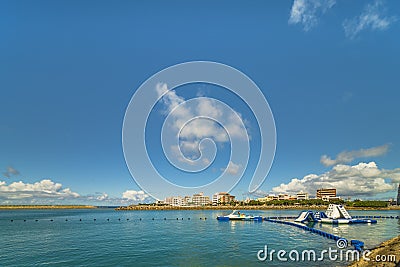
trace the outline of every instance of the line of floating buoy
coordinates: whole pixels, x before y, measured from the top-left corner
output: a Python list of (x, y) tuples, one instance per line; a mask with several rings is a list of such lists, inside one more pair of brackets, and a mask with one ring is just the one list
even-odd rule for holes
[(298, 217), (296, 216), (283, 216), (279, 217), (277, 216), (273, 216), (271, 217), (265, 217), (264, 220), (269, 219), (280, 220), (295, 219)]
[[(358, 216), (352, 216), (352, 218), (362, 219), (363, 218), (384, 219), (400, 219), (400, 216), (391, 216), (371, 215), (364, 215), (366, 216), (360, 215), (356, 215)], [(264, 221), (281, 220), (286, 220), (295, 219), (298, 217), (294, 216), (271, 216), (269, 217), (264, 217), (263, 219)], [(178, 217), (175, 219), (169, 219), (165, 217), (160, 219), (165, 221), (168, 220), (183, 220), (186, 219), (182, 217), (182, 218)], [(207, 220), (207, 217), (199, 217), (199, 220)], [(12, 219), (10, 219), (10, 223), (18, 220)], [(157, 220), (159, 219), (153, 217), (151, 220)], [(106, 221), (111, 221), (110, 218), (106, 218)], [(27, 219), (23, 219), (24, 223), (25, 222), (29, 221)], [(93, 217), (93, 221), (97, 221), (97, 219)], [(139, 221), (142, 221), (142, 218), (138, 218)], [(189, 218), (188, 216), (187, 220), (191, 220), (190, 216)], [(69, 221), (67, 217), (64, 221)], [(121, 221), (121, 217), (116, 220)], [(36, 219), (34, 221), (38, 222), (40, 220)], [(128, 221), (132, 218), (128, 218), (126, 220)], [(49, 220), (52, 222), (55, 220), (51, 219)], [(79, 221), (83, 221), (80, 217)]]
[(352, 218), (372, 218), (377, 219), (375, 218), (386, 219), (400, 219), (400, 216), (388, 216), (372, 215), (367, 215), (365, 216), (359, 215), (357, 216), (352, 216)]
[[(171, 217), (170, 219), (165, 217), (163, 218), (156, 218), (154, 217), (150, 219), (154, 221), (157, 220), (165, 220), (163, 221), (172, 220), (180, 220), (182, 221), (186, 219), (183, 217), (179, 217), (172, 219)], [(207, 217), (200, 217), (199, 220), (207, 220)], [(126, 218), (126, 221), (135, 220), (131, 218), (130, 218)], [(10, 218), (10, 222), (18, 221), (19, 220), (11, 219)], [(65, 222), (72, 221), (67, 218), (65, 218)], [(29, 221), (28, 219), (24, 219), (21, 221), (25, 222)], [(110, 218), (106, 218), (105, 220), (109, 222), (110, 220), (111, 222)], [(93, 221), (97, 222), (97, 218), (93, 218)], [(142, 221), (142, 218), (137, 218), (136, 220)], [(53, 219), (50, 219), (48, 220), (52, 222), (56, 220)], [(40, 220), (38, 219), (34, 219), (34, 221), (38, 222)], [(191, 220), (190, 216), (189, 218), (188, 216), (187, 220)], [(81, 217), (79, 220), (81, 222), (83, 221)], [(121, 217), (116, 220), (121, 221)], [(269, 218), (265, 218), (263, 219), (267, 219)], [(45, 220), (44, 218), (43, 220)]]

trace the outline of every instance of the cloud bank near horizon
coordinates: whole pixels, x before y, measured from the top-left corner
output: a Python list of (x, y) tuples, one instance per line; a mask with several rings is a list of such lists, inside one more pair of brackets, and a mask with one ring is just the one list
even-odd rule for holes
[(67, 204), (91, 204), (96, 205), (100, 204), (107, 205), (124, 205), (142, 203), (147, 203), (153, 201), (151, 197), (143, 191), (129, 190), (124, 191), (121, 197), (110, 197), (106, 192), (89, 195), (81, 195), (78, 193), (73, 191), (69, 188), (65, 188), (61, 183), (57, 183), (49, 179), (44, 179), (34, 183), (26, 183), (22, 181), (14, 182), (8, 184), (4, 181), (0, 181), (0, 204)]
[(56, 183), (49, 179), (44, 179), (40, 181), (33, 183), (25, 183), (21, 181), (15, 182), (8, 184), (4, 181), (0, 181), (0, 199), (7, 200), (35, 199), (60, 199), (58, 200), (77, 198), (81, 196), (77, 193), (72, 191), (68, 188), (63, 188), (62, 184)]
[(397, 185), (400, 181), (400, 168), (388, 170), (378, 168), (377, 164), (373, 162), (366, 163), (362, 162), (355, 165), (349, 165), (339, 164), (335, 166), (330, 170), (321, 174), (309, 174), (300, 179), (298, 178), (294, 178), (288, 183), (283, 183), (271, 189), (275, 193), (282, 193), (295, 194), (301, 191), (314, 195), (317, 189), (322, 188), (336, 188), (338, 196), (361, 197), (370, 197), (377, 194), (390, 192), (395, 190)]

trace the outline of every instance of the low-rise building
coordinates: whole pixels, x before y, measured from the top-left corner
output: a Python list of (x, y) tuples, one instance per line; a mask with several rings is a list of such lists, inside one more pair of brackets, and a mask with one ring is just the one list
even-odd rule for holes
[(220, 193), (215, 193), (212, 198), (212, 204), (214, 205), (223, 204), (227, 204), (232, 202), (235, 201), (235, 196), (228, 194), (230, 193), (224, 192), (218, 192)]
[(278, 196), (278, 199), (281, 200), (288, 200), (289, 199), (289, 195), (287, 194), (280, 193)]
[(257, 198), (257, 201), (262, 202), (268, 202), (274, 200), (278, 200), (278, 196), (272, 195), (268, 195), (266, 196), (261, 198)]
[(327, 189), (321, 188), (322, 189), (318, 189), (316, 195), (317, 199), (322, 199), (322, 200), (326, 199), (335, 198), (336, 196), (336, 190), (335, 188), (331, 188)]
[(297, 200), (308, 200), (309, 198), (309, 194), (304, 192), (300, 192), (298, 193), (297, 194)]
[(164, 202), (166, 203), (164, 204), (167, 204), (171, 206), (182, 206), (183, 202), (183, 198), (179, 196), (172, 196), (170, 197), (166, 197)]
[(183, 197), (182, 201), (182, 205), (184, 206), (188, 206), (192, 204), (191, 203), (192, 201), (190, 196), (187, 196)]
[(203, 192), (200, 193), (196, 194), (195, 193), (192, 197), (192, 201), (193, 205), (198, 206), (202, 206), (207, 205), (211, 203), (210, 200), (209, 196), (204, 196)]
[(329, 196), (326, 196), (322, 197), (322, 200), (325, 201), (329, 201), (340, 200), (341, 198), (336, 196), (334, 197)]

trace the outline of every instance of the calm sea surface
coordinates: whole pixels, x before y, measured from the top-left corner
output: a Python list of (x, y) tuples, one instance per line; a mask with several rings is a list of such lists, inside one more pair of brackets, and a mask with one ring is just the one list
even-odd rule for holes
[[(266, 222), (220, 222), (215, 219), (217, 215), (224, 215), (229, 211), (115, 211), (111, 209), (97, 209), (93, 210), (22, 210), (0, 211), (0, 266), (207, 266), (321, 266), (322, 262), (279, 262), (275, 257), (273, 261), (260, 262), (257, 258), (257, 252), (267, 244), (269, 250), (297, 250), (314, 249), (317, 253), (330, 247), (336, 250), (336, 242), (294, 227)], [(376, 225), (343, 225), (337, 226), (316, 224), (313, 227), (350, 239), (357, 239), (365, 242), (366, 248), (371, 248), (384, 241), (400, 234), (400, 221), (396, 219), (379, 219)], [(281, 216), (298, 215), (300, 211), (294, 210), (285, 210), (281, 211), (248, 211), (249, 214), (268, 216)], [(372, 215), (399, 216), (400, 211), (350, 211), (350, 215)], [(326, 266), (345, 266), (346, 262), (326, 260), (322, 263)]]

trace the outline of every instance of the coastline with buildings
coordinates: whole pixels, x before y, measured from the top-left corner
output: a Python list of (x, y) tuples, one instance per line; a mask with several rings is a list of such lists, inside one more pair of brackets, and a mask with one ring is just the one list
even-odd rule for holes
[(216, 193), (211, 196), (206, 196), (202, 192), (189, 196), (171, 196), (153, 203), (131, 205), (118, 207), (114, 206), (75, 205), (0, 205), (0, 210), (35, 209), (83, 209), (112, 208), (116, 210), (212, 210), (230, 210), (234, 209), (253, 210), (267, 210), (294, 209), (298, 210), (305, 209), (321, 209), (325, 208), (331, 203), (344, 204), (348, 210), (400, 210), (400, 184), (398, 188), (397, 198), (393, 198), (386, 201), (378, 200), (360, 200), (356, 199), (352, 201), (338, 196), (335, 188), (322, 188), (317, 190), (315, 196), (310, 196), (309, 193), (301, 191), (294, 195), (282, 194), (270, 194), (260, 197), (252, 199), (238, 200), (235, 196), (225, 192), (220, 192)]
[[(324, 205), (273, 205), (269, 206), (265, 205), (238, 205), (234, 206), (228, 205), (224, 205), (214, 206), (210, 205), (206, 206), (172, 206), (152, 204), (133, 205), (127, 206), (121, 206), (114, 209), (118, 211), (135, 210), (296, 210), (315, 209), (324, 210), (328, 207), (328, 203)], [(376, 207), (358, 207), (346, 206), (346, 209), (351, 210), (400, 210), (400, 206)]]
[(234, 196), (226, 192), (218, 192), (210, 197), (201, 192), (190, 196), (173, 196), (167, 197), (163, 200), (159, 200), (154, 203), (123, 206), (116, 208), (116, 210), (197, 210), (202, 209), (206, 210), (210, 209), (221, 210), (237, 209), (250, 210), (289, 209), (318, 209), (325, 208), (331, 203), (345, 205), (347, 209), (360, 210), (400, 210), (400, 184), (399, 186), (397, 200), (391, 199), (386, 201), (376, 200), (362, 200), (356, 199), (352, 201), (338, 196), (336, 188), (323, 188), (317, 189), (315, 196), (310, 196), (309, 193), (301, 191), (294, 195), (281, 193), (276, 195), (274, 194), (268, 194), (264, 196), (253, 199), (248, 198), (240, 201)]

